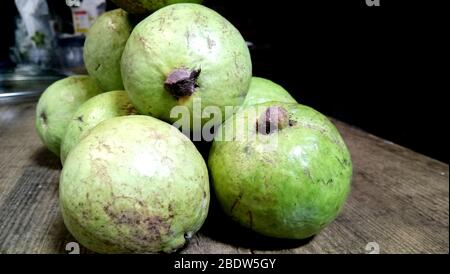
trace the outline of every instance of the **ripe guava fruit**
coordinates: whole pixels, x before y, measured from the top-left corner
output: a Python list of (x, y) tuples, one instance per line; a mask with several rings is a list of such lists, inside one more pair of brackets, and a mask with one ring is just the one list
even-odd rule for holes
[[(342, 208), (349, 192), (352, 173), (352, 165), (349, 152), (343, 140), (334, 125), (323, 115), (309, 107), (297, 104), (270, 102), (263, 104), (244, 108), (223, 124), (219, 130), (211, 149), (208, 163), (215, 193), (224, 212), (242, 225), (266, 236), (291, 239), (304, 239), (317, 233), (331, 222), (338, 214)], [(230, 139), (218, 139), (228, 132)], [(233, 130), (238, 124), (240, 129)]]
[(90, 98), (98, 94), (103, 92), (94, 79), (85, 75), (71, 76), (61, 80), (57, 81), (48, 87), (41, 96), (37, 104), (35, 125), (38, 135), (49, 150), (59, 156), (60, 154), (60, 146), (66, 130), (67, 126), (73, 115), (80, 105)]
[(187, 240), (201, 227), (207, 215), (210, 197), (207, 167), (202, 157), (191, 141), (174, 127), (153, 117), (138, 115), (109, 118), (98, 125), (74, 147), (67, 157), (61, 174), (59, 192), (61, 212), (66, 226), (79, 243), (92, 250), (101, 253), (141, 253), (172, 252), (183, 246)]
[(242, 107), (260, 104), (273, 101), (276, 102), (297, 103), (297, 101), (281, 86), (267, 79), (262, 78), (258, 77), (252, 77), (250, 87)]
[(120, 68), (121, 57), (127, 40), (131, 33), (133, 26), (128, 14), (123, 9), (116, 9), (102, 14), (94, 23), (91, 27), (85, 40), (83, 56), (86, 68), (90, 76), (96, 79), (101, 87), (106, 91), (117, 90), (123, 90), (123, 86)]
[(90, 130), (103, 121), (115, 117), (137, 114), (136, 110), (129, 99), (125, 91), (119, 90), (121, 91), (112, 91), (103, 93), (93, 97), (88, 100), (80, 106), (73, 116), (67, 127), (65, 135), (61, 145), (61, 151), (60, 158), (62, 163), (64, 164), (66, 158), (71, 149), (83, 138), (90, 132)]
[[(225, 119), (224, 106), (240, 106), (244, 100), (251, 80), (252, 68), (249, 51), (245, 42), (238, 30), (224, 18), (214, 11), (201, 5), (195, 4), (175, 4), (160, 9), (139, 23), (134, 29), (126, 45), (122, 58), (121, 68), (124, 85), (129, 97), (140, 113), (153, 116), (169, 122), (175, 122), (179, 117), (170, 117), (172, 108), (178, 106), (185, 106), (189, 110), (191, 121), (194, 117), (203, 124), (211, 118), (200, 117), (203, 110), (209, 106), (217, 106), (222, 116), (219, 122)], [(196, 98), (201, 99), (201, 111), (193, 113), (193, 103)]]
[(203, 0), (136, 0), (132, 1), (128, 0), (112, 0), (113, 3), (132, 14), (145, 15), (157, 10), (165, 6), (178, 3), (197, 3), (199, 4), (203, 2)]

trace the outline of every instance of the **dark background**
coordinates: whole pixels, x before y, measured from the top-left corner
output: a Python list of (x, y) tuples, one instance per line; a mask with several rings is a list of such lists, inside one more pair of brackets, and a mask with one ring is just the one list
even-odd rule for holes
[[(448, 32), (439, 31), (443, 18), (438, 12), (444, 9), (429, 1), (381, 0), (381, 7), (368, 7), (363, 0), (268, 1), (258, 0), (205, 0), (205, 5), (213, 8), (231, 21), (242, 33), (245, 39), (255, 44), (251, 50), (255, 76), (268, 78), (284, 86), (299, 102), (311, 106), (324, 113), (361, 128), (373, 134), (448, 163), (446, 121), (444, 114), (447, 105), (444, 87), (439, 84), (444, 81), (444, 69), (446, 65), (440, 52), (442, 37), (448, 36)], [(12, 18), (16, 12), (13, 1), (2, 1), (0, 37), (1, 41), (0, 65), (7, 63), (8, 49), (14, 41), (14, 26)], [(70, 11), (65, 6), (63, 1), (49, 0), (50, 8), (70, 20)], [(62, 28), (72, 29), (69, 24)], [(115, 7), (109, 3), (108, 10)]]

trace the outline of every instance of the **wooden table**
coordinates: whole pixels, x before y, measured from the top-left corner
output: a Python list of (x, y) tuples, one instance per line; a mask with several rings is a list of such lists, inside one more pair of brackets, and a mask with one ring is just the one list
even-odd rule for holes
[[(449, 253), (449, 169), (448, 165), (376, 137), (338, 121), (334, 121), (347, 143), (352, 155), (354, 166), (354, 174), (351, 194), (341, 215), (329, 226), (316, 236), (310, 239), (301, 241), (285, 241), (262, 237), (237, 226), (224, 217), (213, 202), (207, 221), (201, 230), (181, 253), (366, 253), (370, 250), (386, 253)], [(58, 182), (61, 166), (58, 158), (45, 149), (34, 130), (34, 119), (35, 103), (23, 103), (12, 105), (0, 105), (0, 253), (67, 253), (65, 244), (75, 241), (64, 226), (58, 205)], [(81, 254), (90, 252), (81, 247)]]

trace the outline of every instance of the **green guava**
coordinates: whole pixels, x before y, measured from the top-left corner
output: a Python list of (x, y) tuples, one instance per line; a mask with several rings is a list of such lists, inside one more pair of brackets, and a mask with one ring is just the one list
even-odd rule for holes
[[(209, 115), (202, 115), (202, 111), (207, 107), (216, 106), (220, 116), (219, 123), (225, 119), (225, 106), (240, 106), (244, 100), (250, 84), (252, 71), (252, 66), (248, 47), (238, 30), (224, 18), (214, 11), (201, 5), (195, 4), (174, 4), (161, 9), (146, 18), (135, 27), (126, 45), (122, 58), (121, 68), (124, 85), (129, 97), (140, 113), (153, 116), (169, 122), (173, 122), (179, 119), (178, 115), (171, 117), (171, 109), (177, 106), (182, 106), (189, 111), (189, 119), (201, 120), (201, 125), (210, 120)], [(196, 98), (201, 104), (201, 109), (193, 112), (193, 105)]]
[(267, 79), (262, 78), (258, 77), (252, 77), (250, 87), (242, 107), (260, 104), (273, 101), (278, 102), (297, 103), (297, 101), (281, 86)]
[(41, 96), (37, 104), (35, 125), (38, 135), (49, 150), (59, 156), (61, 143), (66, 131), (67, 126), (73, 115), (80, 105), (90, 98), (98, 94), (103, 92), (94, 79), (85, 75), (71, 76), (61, 80), (57, 81), (48, 87)]
[(207, 167), (202, 157), (191, 141), (174, 127), (153, 117), (138, 115), (131, 115), (112, 118), (104, 121), (98, 125), (74, 147), (67, 157), (61, 174), (59, 190), (60, 206), (65, 225), (79, 243), (92, 250), (101, 253), (141, 253), (172, 252), (182, 247), (193, 234), (200, 229), (208, 213), (210, 195)]
[(311, 108), (303, 105), (275, 102), (271, 102), (244, 108), (222, 125), (211, 148), (208, 165), (210, 169), (214, 189), (220, 204), (225, 213), (242, 225), (266, 236), (293, 239), (304, 239), (317, 233), (331, 222), (338, 214), (342, 208), (349, 192), (352, 173), (352, 165), (349, 152), (343, 140), (334, 125), (323, 115)]
[(133, 26), (128, 14), (123, 9), (116, 9), (102, 14), (94, 23), (91, 27), (85, 40), (83, 56), (86, 68), (90, 76), (96, 79), (101, 87), (106, 91), (117, 90), (123, 90), (123, 86), (120, 68), (121, 57), (127, 40), (131, 33)]
[(100, 94), (91, 98), (81, 105), (75, 113), (72, 119), (69, 123), (63, 140), (61, 146), (61, 151), (60, 158), (62, 163), (64, 164), (66, 158), (71, 149), (83, 138), (90, 132), (90, 130), (103, 121), (114, 117), (138, 114), (128, 97), (125, 91), (119, 90), (121, 91), (112, 91)]
[(203, 2), (203, 0), (133, 0), (112, 0), (113, 3), (132, 14), (136, 14), (143, 15), (148, 14), (161, 8), (168, 5), (179, 3), (197, 3), (199, 4)]

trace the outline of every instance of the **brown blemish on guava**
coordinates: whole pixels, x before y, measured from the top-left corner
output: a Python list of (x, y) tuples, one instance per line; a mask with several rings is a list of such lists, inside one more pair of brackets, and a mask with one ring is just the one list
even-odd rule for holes
[(164, 219), (158, 216), (154, 216), (152, 217), (148, 217), (142, 222), (146, 225), (147, 233), (148, 237), (153, 240), (160, 240), (162, 235), (166, 234), (170, 231), (170, 227)]
[(313, 130), (320, 132), (322, 135), (328, 138), (334, 143), (339, 146), (343, 145), (341, 141), (333, 136), (333, 135), (330, 131), (330, 130), (320, 127), (314, 124), (311, 124), (302, 122), (298, 123), (296, 122), (295, 126), (296, 125), (298, 124), (299, 126)]
[(185, 32), (185, 36), (188, 49), (190, 46), (190, 42), (191, 34), (189, 30)]
[(209, 49), (211, 50), (216, 44), (217, 43), (208, 36), (207, 39), (207, 43), (208, 49)]
[(131, 210), (129, 211), (125, 211), (121, 210), (117, 211), (113, 209), (111, 204), (109, 204), (104, 207), (104, 212), (107, 214), (111, 221), (118, 225), (125, 225), (129, 226), (133, 229), (132, 236), (137, 242), (141, 242), (148, 243), (148, 241), (160, 241), (162, 235), (167, 235), (170, 230), (169, 220), (167, 220), (159, 216), (146, 216), (136, 211)]
[(172, 205), (173, 204), (169, 204), (168, 207), (169, 216), (168, 214), (169, 218), (169, 219), (173, 219), (175, 215), (174, 212)]
[(165, 28), (166, 18), (165, 16), (161, 16), (160, 18), (159, 16), (159, 31), (162, 32)]
[(43, 125), (46, 125), (47, 123), (47, 119), (48, 119), (46, 114), (45, 111), (42, 111), (40, 114), (40, 118), (42, 122)]
[(95, 68), (95, 69), (93, 70), (98, 71), (101, 66), (101, 64), (98, 64)]
[(251, 230), (253, 227), (253, 218), (252, 211), (248, 211), (249, 226)]
[(139, 40), (145, 49), (150, 51), (152, 50), (149, 44), (145, 38), (141, 36), (139, 36), (138, 40)]
[(310, 173), (309, 169), (305, 168), (303, 168), (303, 172), (305, 176), (309, 178), (312, 183), (314, 183), (314, 182)]
[(193, 70), (186, 68), (181, 68), (175, 69), (170, 72), (164, 84), (166, 90), (171, 93), (171, 95), (177, 99), (187, 96), (192, 95), (197, 87), (199, 87), (197, 80), (201, 72), (201, 69), (193, 69)]
[(134, 106), (130, 103), (127, 104), (122, 106), (122, 111), (124, 111), (126, 115), (130, 115), (137, 114), (137, 111)]
[(91, 162), (94, 172), (95, 173), (90, 175), (95, 178), (99, 178), (101, 181), (106, 183), (110, 190), (111, 196), (115, 197), (114, 196), (113, 189), (112, 180), (109, 174), (108, 173), (107, 168), (103, 162), (99, 160), (95, 160), (91, 159)]
[(345, 158), (341, 160), (339, 157), (335, 156), (335, 157), (339, 163), (343, 168), (347, 168), (349, 165), (349, 161)]
[(83, 115), (76, 117), (76, 120), (80, 122), (84, 122), (83, 117)]
[(241, 193), (235, 200), (230, 210), (230, 213), (232, 213), (235, 208), (235, 207), (239, 205), (241, 198), (242, 200), (243, 193)]
[(233, 57), (236, 70), (238, 71), (242, 68), (241, 67), (238, 61), (238, 56), (236, 52), (233, 52)]
[(208, 17), (204, 15), (200, 12), (199, 11), (195, 11), (194, 14), (195, 19), (194, 22), (199, 27), (208, 28)]
[(113, 153), (111, 146), (108, 144), (101, 142), (99, 145), (99, 149), (102, 150), (104, 149), (105, 150), (109, 153), (111, 153), (109, 154)]

